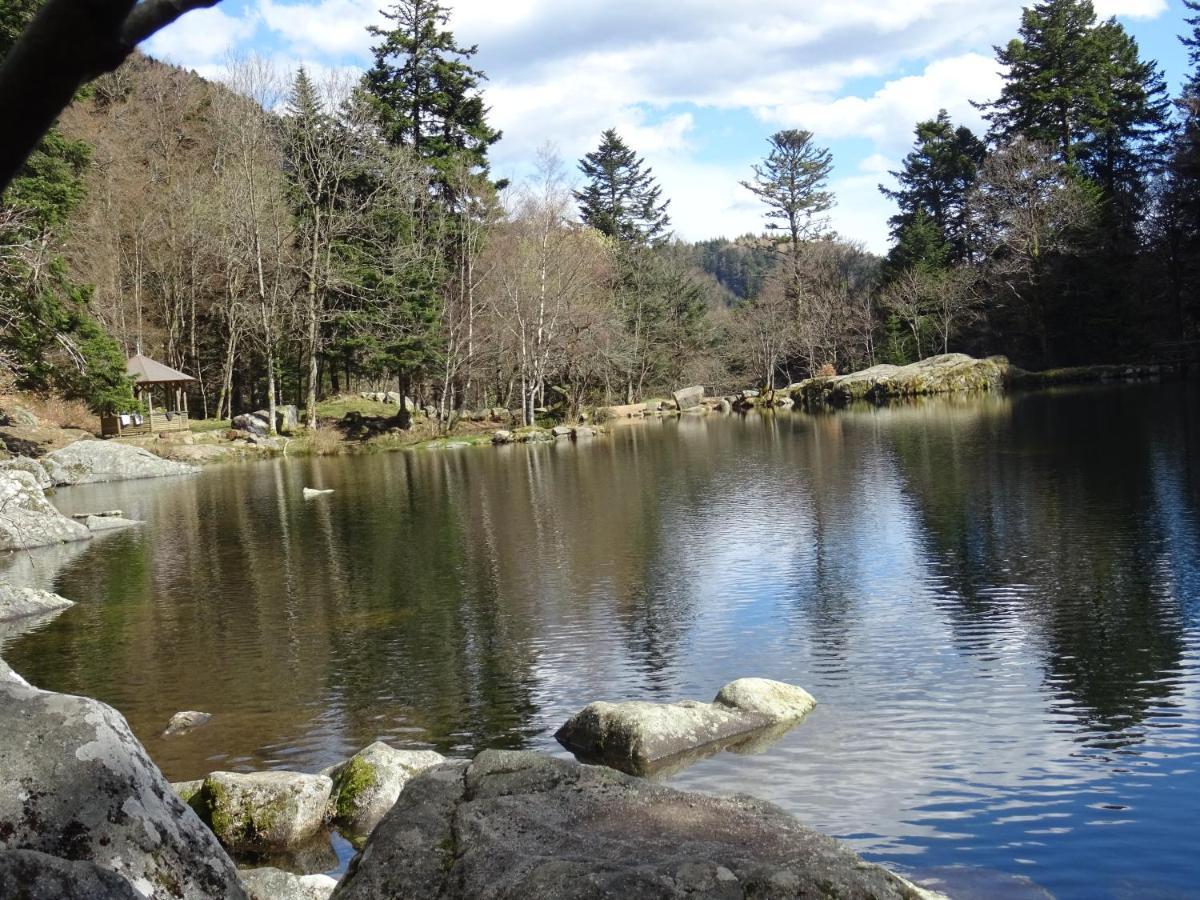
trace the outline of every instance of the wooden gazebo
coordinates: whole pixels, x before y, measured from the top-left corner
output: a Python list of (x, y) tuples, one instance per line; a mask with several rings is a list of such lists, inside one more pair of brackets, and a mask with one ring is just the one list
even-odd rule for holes
[[(138, 353), (127, 361), (127, 372), (134, 380), (135, 395), (145, 408), (145, 412), (131, 412), (101, 417), (102, 435), (107, 436), (133, 436), (189, 430), (189, 424), (184, 392), (185, 386), (196, 379)], [(162, 388), (162, 407), (155, 407), (155, 388)]]

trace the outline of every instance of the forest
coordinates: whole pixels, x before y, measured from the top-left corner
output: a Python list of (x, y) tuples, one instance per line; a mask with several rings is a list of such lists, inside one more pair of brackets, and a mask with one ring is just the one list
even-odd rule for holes
[[(506, 406), (528, 422), (549, 408), (568, 416), (591, 404), (629, 402), (687, 382), (719, 390), (777, 384), (952, 351), (1005, 355), (1024, 367), (1157, 360), (1200, 334), (1200, 0), (1186, 0), (1190, 76), (1178, 97), (1119, 21), (1099, 19), (1090, 0), (1046, 0), (1024, 9), (1012, 40), (995, 51), (1005, 82), (998, 98), (976, 98), (989, 128), (977, 135), (942, 112), (914, 125), (914, 144), (894, 177), (891, 251), (882, 259), (831, 227), (833, 156), (802, 126), (773, 133), (741, 185), (763, 205), (763, 233), (689, 244), (672, 234), (669, 200), (635, 147), (610, 128), (583, 159), (569, 162), (547, 147), (520, 184), (494, 179), (488, 152), (503, 136), (489, 124), (485, 75), (448, 29), (449, 10), (437, 0), (398, 0), (371, 34), (373, 63), (361, 77), (278, 71), (260, 58), (237, 59), (220, 84), (138, 54), (83, 88), (11, 181), (0, 213), (0, 388), (58, 392), (105, 412), (131, 408), (124, 356), (139, 350), (195, 376), (191, 415), (218, 420), (267, 404), (296, 403), (311, 427), (321, 398), (369, 388), (397, 389), (448, 422), (461, 410)], [(39, 6), (37, 0), (0, 0), (0, 60), (10, 51)]]

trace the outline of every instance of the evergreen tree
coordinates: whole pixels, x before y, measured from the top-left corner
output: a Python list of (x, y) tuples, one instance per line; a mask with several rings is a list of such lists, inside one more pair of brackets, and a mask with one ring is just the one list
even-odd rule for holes
[[(132, 406), (133, 397), (121, 349), (92, 318), (88, 307), (92, 290), (71, 280), (57, 249), (66, 234), (69, 217), (85, 196), (84, 173), (90, 162), (91, 150), (87, 143), (68, 139), (53, 127), (20, 169), (3, 196), (0, 218), (10, 222), (0, 235), (0, 322), (0, 350), (22, 389), (55, 390), (69, 397), (86, 400), (97, 412), (112, 412)], [(8, 53), (40, 4), (31, 0), (0, 3), (0, 60)]]
[(754, 180), (740, 182), (768, 206), (766, 215), (768, 231), (783, 232), (779, 242), (786, 248), (788, 263), (785, 294), (792, 303), (799, 303), (801, 293), (803, 244), (824, 236), (828, 222), (824, 215), (834, 206), (834, 195), (826, 188), (832, 169), (832, 156), (829, 150), (814, 145), (812, 132), (792, 129), (775, 133), (768, 140), (771, 149), (762, 164), (753, 165)]
[(627, 146), (614, 128), (603, 132), (599, 147), (580, 161), (579, 168), (587, 180), (587, 184), (574, 195), (579, 204), (581, 217), (584, 222), (624, 245), (648, 245), (665, 240), (670, 221), (667, 211), (670, 202), (661, 200), (661, 190), (643, 159)]
[(952, 248), (939, 224), (922, 206), (917, 206), (905, 223), (895, 234), (896, 242), (886, 259), (883, 277), (890, 283), (897, 275), (912, 269), (933, 271), (945, 269), (953, 263)]
[[(906, 156), (901, 171), (891, 173), (900, 184), (896, 190), (880, 187), (882, 193), (897, 203), (899, 211), (890, 221), (893, 239), (898, 243), (894, 259), (889, 256), (889, 268), (897, 271), (913, 258), (931, 261), (931, 248), (937, 247), (935, 254), (944, 258), (942, 264), (961, 262), (967, 258), (966, 198), (986, 153), (983, 143), (965, 126), (955, 127), (946, 111), (942, 109), (935, 119), (918, 123), (915, 130), (916, 140), (914, 149)], [(915, 247), (926, 247), (916, 253)]]
[(488, 150), (502, 135), (487, 124), (487, 111), (479, 88), (486, 75), (469, 64), (479, 48), (458, 46), (452, 33), (444, 28), (450, 13), (436, 0), (398, 0), (383, 16), (394, 24), (389, 28), (370, 27), (369, 32), (381, 40), (372, 50), (376, 62), (364, 77), (364, 86), (376, 102), (384, 133), (391, 143), (408, 147), (421, 159), (432, 165), (444, 181), (452, 169), (464, 162), (486, 173)]

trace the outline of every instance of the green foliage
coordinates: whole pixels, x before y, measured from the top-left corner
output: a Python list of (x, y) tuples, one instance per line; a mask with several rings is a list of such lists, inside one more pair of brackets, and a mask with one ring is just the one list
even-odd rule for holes
[(923, 206), (917, 205), (913, 214), (895, 231), (895, 243), (887, 258), (884, 270), (885, 281), (889, 281), (903, 271), (914, 268), (930, 270), (943, 269), (952, 263), (952, 250), (944, 231)]
[(575, 192), (582, 220), (602, 233), (623, 244), (648, 245), (664, 240), (670, 221), (667, 211), (670, 202), (661, 200), (661, 190), (643, 159), (627, 146), (613, 128), (603, 132), (599, 147), (579, 162), (579, 169), (587, 180), (583, 188)]
[(916, 241), (922, 249), (918, 253), (911, 249), (902, 251), (897, 259), (889, 259), (889, 265), (894, 269), (913, 264), (914, 259), (931, 262), (934, 255), (942, 255), (939, 266), (963, 261), (968, 253), (966, 210), (967, 197), (986, 153), (984, 144), (966, 127), (955, 127), (946, 111), (942, 110), (935, 119), (918, 123), (915, 130), (916, 139), (914, 148), (906, 157), (901, 170), (893, 173), (900, 186), (894, 191), (881, 186), (880, 191), (898, 204), (899, 212), (890, 221), (893, 238), (899, 245)]
[(826, 224), (823, 215), (834, 205), (834, 195), (826, 189), (833, 166), (831, 151), (814, 145), (812, 132), (791, 129), (777, 132), (768, 139), (770, 151), (762, 164), (753, 166), (754, 179), (740, 183), (767, 205), (767, 229), (785, 231), (784, 238), (795, 252), (801, 241), (822, 237)]
[(389, 28), (370, 27), (369, 32), (381, 40), (372, 49), (376, 61), (364, 77), (363, 86), (374, 99), (385, 136), (393, 145), (409, 147), (419, 158), (429, 163), (444, 179), (454, 165), (462, 161), (486, 173), (488, 150), (502, 135), (487, 124), (487, 111), (478, 88), (486, 76), (468, 63), (478, 48), (458, 46), (452, 33), (444, 28), (449, 18), (448, 10), (436, 0), (399, 0), (382, 14), (393, 26)]
[(747, 235), (734, 241), (723, 238), (704, 241), (691, 245), (693, 257), (699, 268), (713, 276), (719, 283), (738, 299), (752, 299), (760, 293), (768, 277), (775, 269), (778, 258), (770, 241), (753, 235)]

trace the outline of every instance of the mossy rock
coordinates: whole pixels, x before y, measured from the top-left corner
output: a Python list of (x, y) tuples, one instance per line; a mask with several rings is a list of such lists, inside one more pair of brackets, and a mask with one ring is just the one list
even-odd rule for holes
[(327, 771), (333, 782), (333, 798), (331, 804), (335, 824), (351, 833), (362, 835), (369, 833), (395, 803), (405, 784), (418, 773), (445, 762), (445, 758), (433, 751), (399, 750), (377, 741), (338, 766)]
[(332, 790), (332, 780), (324, 775), (310, 775), (288, 772), (270, 772), (250, 774), (216, 772), (209, 775), (186, 801), (231, 853), (244, 855), (284, 851), (311, 838), (324, 826)]

